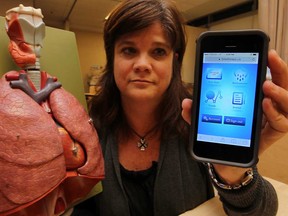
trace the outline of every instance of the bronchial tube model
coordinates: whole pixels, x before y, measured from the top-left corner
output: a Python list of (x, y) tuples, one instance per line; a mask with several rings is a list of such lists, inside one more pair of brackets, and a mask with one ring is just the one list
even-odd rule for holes
[(104, 163), (97, 133), (91, 120), (82, 106), (73, 95), (66, 91), (56, 79), (40, 69), (40, 53), (45, 33), (45, 26), (41, 10), (21, 5), (6, 12), (6, 29), (10, 40), (9, 51), (16, 64), (20, 67), (21, 71), (8, 71), (0, 80), (0, 204), (0, 215), (59, 215), (69, 208), (76, 202), (85, 197), (98, 182), (104, 178)]

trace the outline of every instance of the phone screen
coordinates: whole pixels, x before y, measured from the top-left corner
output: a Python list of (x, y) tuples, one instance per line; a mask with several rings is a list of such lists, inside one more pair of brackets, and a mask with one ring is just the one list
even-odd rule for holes
[(259, 53), (255, 52), (208, 52), (204, 52), (203, 56), (200, 97), (199, 106), (199, 114), (197, 132), (197, 141), (214, 143), (215, 145), (220, 144), (231, 145), (245, 147), (250, 147), (251, 143), (253, 118), (254, 118), (254, 109), (257, 77)]

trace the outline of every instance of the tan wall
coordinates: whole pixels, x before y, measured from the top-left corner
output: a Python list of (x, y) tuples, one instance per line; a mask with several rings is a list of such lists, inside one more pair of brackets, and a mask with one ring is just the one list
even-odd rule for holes
[(252, 14), (248, 16), (240, 16), (236, 18), (231, 19), (228, 21), (223, 22), (219, 22), (215, 24), (211, 25), (212, 26), (208, 29), (211, 30), (228, 30), (247, 29), (252, 29), (259, 28), (258, 21), (258, 15), (256, 14)]
[(90, 77), (100, 72), (101, 70), (105, 65), (106, 59), (104, 50), (103, 35), (99, 33), (86, 32), (82, 31), (74, 31), (76, 36), (77, 43), (79, 54), (81, 71), (82, 73), (84, 88), (85, 92), (89, 92), (88, 86), (88, 82)]
[(288, 184), (288, 159), (287, 155), (288, 151), (288, 134), (285, 136), (277, 142), (273, 144), (273, 145), (269, 150), (265, 152), (260, 156), (260, 160), (258, 168), (259, 168), (260, 173), (264, 176), (266, 176), (285, 183)]
[(196, 44), (196, 40), (201, 33), (207, 30), (206, 28), (199, 28), (188, 26), (185, 27), (185, 28), (187, 36), (187, 43), (185, 55), (183, 60), (182, 73), (182, 78), (184, 82), (190, 83), (194, 83), (194, 74), (195, 58)]

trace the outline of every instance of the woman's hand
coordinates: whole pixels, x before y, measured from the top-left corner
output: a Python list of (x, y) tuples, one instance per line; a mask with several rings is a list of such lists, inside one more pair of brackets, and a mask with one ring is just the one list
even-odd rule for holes
[(182, 115), (183, 119), (188, 123), (191, 124), (191, 114), (192, 104), (192, 100), (187, 98), (183, 100), (182, 103)]
[(278, 55), (275, 50), (270, 50), (268, 58), (268, 65), (271, 71), (272, 81), (265, 81), (263, 86), (263, 90), (265, 97), (263, 100), (262, 104), (264, 115), (263, 128), (261, 132), (259, 151), (260, 154), (282, 137), (288, 132), (288, 86), (288, 69), (287, 65)]
[[(264, 98), (262, 104), (264, 116), (259, 146), (259, 154), (263, 153), (267, 149), (274, 143), (285, 135), (288, 131), (288, 67), (286, 63), (279, 57), (275, 50), (270, 50), (268, 56), (268, 65), (270, 69), (273, 81), (266, 80), (263, 85)], [(215, 170), (221, 179), (225, 182), (229, 184), (236, 184), (240, 183), (247, 169), (216, 164), (214, 164)], [(186, 122), (191, 123), (191, 116), (192, 100), (188, 99), (184, 99), (182, 103), (182, 116)]]

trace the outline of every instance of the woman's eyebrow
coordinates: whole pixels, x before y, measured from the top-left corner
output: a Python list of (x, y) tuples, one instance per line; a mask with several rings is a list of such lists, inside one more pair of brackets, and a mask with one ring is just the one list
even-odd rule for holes
[(116, 42), (116, 46), (120, 46), (131, 45), (129, 46), (134, 45), (136, 44), (132, 41), (126, 40), (120, 40), (120, 42), (119, 40), (117, 44)]
[[(152, 42), (152, 46), (157, 47), (162, 47), (167, 49), (171, 49), (171, 45), (168, 42), (164, 41), (154, 41), (156, 42)], [(117, 47), (124, 46), (135, 46), (136, 44), (135, 42), (128, 40), (119, 40), (116, 44)]]
[(171, 45), (169, 43), (165, 42), (153, 42), (154, 47), (155, 46), (159, 46), (163, 47), (167, 49), (171, 49)]

